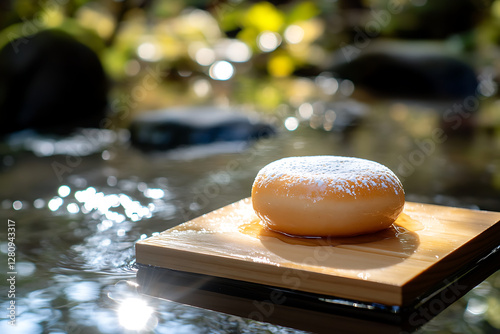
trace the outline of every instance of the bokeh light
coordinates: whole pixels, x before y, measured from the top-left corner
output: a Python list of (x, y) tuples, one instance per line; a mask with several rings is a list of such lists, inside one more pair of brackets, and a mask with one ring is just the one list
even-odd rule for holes
[(128, 298), (122, 302), (118, 309), (118, 314), (119, 322), (121, 326), (128, 330), (133, 330), (137, 331), (145, 329), (154, 311), (154, 309), (148, 305), (145, 301), (139, 298)]
[(337, 117), (337, 113), (333, 110), (329, 109), (325, 111), (324, 116), (324, 122), (323, 126), (324, 130), (329, 131), (333, 129), (334, 123)]
[(323, 92), (328, 95), (332, 95), (336, 94), (339, 89), (339, 83), (337, 79), (333, 77), (328, 73), (322, 73), (322, 74), (316, 77), (315, 80), (316, 83)]
[(62, 198), (58, 197), (54, 197), (48, 202), (48, 206), (49, 210), (53, 211), (57, 211), (63, 204), (64, 202)]
[(143, 191), (145, 197), (153, 199), (160, 199), (164, 197), (165, 196), (165, 192), (161, 189), (157, 188), (147, 188), (149, 189), (145, 189), (144, 192)]
[(140, 44), (137, 49), (137, 55), (142, 59), (146, 61), (150, 61), (151, 62), (159, 60), (161, 57), (161, 53), (159, 48), (158, 45), (154, 44), (151, 42), (145, 42), (141, 44)]
[(352, 95), (355, 89), (355, 87), (353, 82), (349, 80), (342, 80), (342, 81), (339, 86), (339, 92), (345, 96), (349, 96)]
[(17, 210), (21, 210), (23, 207), (23, 203), (21, 201), (17, 200), (15, 201), (14, 201), (12, 205), (13, 209), (17, 211)]
[(477, 298), (470, 298), (467, 304), (466, 311), (467, 312), (473, 315), (481, 315), (485, 313), (487, 311), (488, 307), (487, 303)]
[(285, 30), (284, 35), (285, 39), (288, 43), (293, 44), (297, 44), (301, 42), (303, 40), (304, 36), (304, 29), (301, 27), (297, 25), (291, 25)]
[(241, 41), (237, 40), (227, 40), (227, 44), (224, 50), (224, 54), (227, 60), (234, 62), (246, 62), (250, 60), (252, 53), (250, 49), (247, 44)]
[(205, 79), (198, 79), (193, 83), (192, 87), (195, 94), (200, 97), (204, 97), (208, 95), (212, 91), (212, 87), (209, 81)]
[(125, 65), (125, 74), (132, 77), (140, 73), (141, 67), (140, 63), (136, 60), (134, 59), (130, 59)]
[(71, 191), (70, 187), (66, 185), (63, 185), (58, 188), (58, 193), (60, 197), (67, 197), (71, 192)]
[(264, 52), (269, 52), (273, 51), (280, 46), (282, 40), (280, 35), (276, 33), (268, 31), (261, 33), (258, 37), (258, 48)]
[(74, 203), (71, 203), (67, 205), (67, 211), (70, 213), (75, 214), (79, 212), (80, 210), (80, 206), (79, 208), (78, 204)]
[(199, 49), (198, 49), (195, 54), (195, 59), (197, 63), (203, 66), (208, 66), (212, 64), (215, 60), (215, 51), (209, 48), (204, 47)]
[(306, 120), (310, 119), (313, 114), (314, 110), (312, 105), (309, 103), (304, 103), (300, 105), (298, 109), (298, 114), (299, 112), (300, 117)]
[(223, 81), (230, 79), (233, 75), (234, 73), (234, 69), (230, 62), (224, 61), (218, 61), (211, 65), (209, 72), (211, 79)]
[(289, 131), (294, 131), (298, 128), (299, 124), (299, 122), (297, 118), (295, 117), (287, 117), (284, 123), (285, 128)]
[(39, 198), (35, 200), (34, 199), (33, 205), (36, 209), (40, 209), (44, 207), (45, 205), (45, 201), (43, 199)]
[(78, 282), (65, 289), (65, 293), (69, 300), (81, 302), (86, 302), (94, 300), (98, 298), (100, 290), (99, 289), (99, 284), (95, 282), (87, 281), (81, 281), (83, 282)]
[(17, 271), (20, 276), (28, 277), (35, 273), (36, 269), (36, 265), (34, 263), (26, 261), (16, 262), (16, 267)]

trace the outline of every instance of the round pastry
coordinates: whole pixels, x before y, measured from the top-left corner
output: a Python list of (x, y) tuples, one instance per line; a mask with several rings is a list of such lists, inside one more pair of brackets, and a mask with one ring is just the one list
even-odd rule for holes
[(388, 168), (378, 163), (364, 159), (333, 156), (309, 156), (305, 157), (291, 157), (278, 160), (264, 167), (257, 175), (252, 188), (252, 201), (255, 212), (268, 228), (274, 231), (297, 236), (351, 236), (374, 232), (390, 227), (402, 211), (405, 201), (404, 190), (397, 176)]

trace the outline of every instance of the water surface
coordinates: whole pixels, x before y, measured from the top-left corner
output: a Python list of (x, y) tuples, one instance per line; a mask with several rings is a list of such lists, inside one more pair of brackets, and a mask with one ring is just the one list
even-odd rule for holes
[[(4, 231), (0, 232), (0, 250), (5, 260), (8, 248), (6, 233), (8, 218), (16, 222), (16, 288), (17, 326), (12, 329), (2, 315), (0, 322), (0, 333), (122, 333), (128, 330), (143, 330), (158, 333), (252, 333), (256, 332), (295, 333), (299, 331), (140, 295), (135, 284), (134, 243), (197, 216), (249, 196), (253, 180), (260, 168), (272, 161), (286, 156), (326, 154), (360, 157), (381, 162), (396, 172), (403, 182), (408, 200), (477, 209), (500, 210), (500, 134), (480, 125), (471, 131), (460, 128), (454, 129), (444, 122), (437, 109), (390, 102), (372, 105), (369, 115), (359, 125), (340, 132), (312, 129), (318, 125), (296, 115), (300, 123), (297, 130), (290, 131), (280, 126), (280, 135), (247, 145), (241, 143), (180, 150), (174, 152), (144, 153), (128, 145), (126, 136), (105, 132), (83, 136), (78, 144), (59, 141), (32, 141), (29, 150), (15, 150), (13, 146), (3, 144), (0, 180), (0, 202)], [(500, 327), (497, 309), (500, 298), (500, 278), (498, 272), (423, 327), (422, 332), (452, 331), (467, 332), (473, 327), (486, 333)], [(6, 295), (1, 295), (1, 310), (6, 310), (9, 302)], [(6, 270), (2, 270), (1, 278), (6, 281)], [(100, 140), (92, 142), (96, 135)]]

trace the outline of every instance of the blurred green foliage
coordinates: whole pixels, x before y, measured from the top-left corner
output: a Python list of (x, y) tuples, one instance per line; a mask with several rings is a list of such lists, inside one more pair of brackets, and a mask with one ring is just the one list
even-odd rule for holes
[[(437, 1), (415, 0), (369, 0), (359, 1), (337, 0), (246, 1), (240, 0), (174, 0), (164, 1), (142, 0), (105, 1), (89, 0), (43, 0), (36, 2), (25, 0), (3, 2), (0, 14), (0, 46), (5, 46), (19, 38), (26, 38), (43, 29), (58, 28), (66, 31), (96, 51), (100, 57), (108, 74), (115, 84), (115, 97), (122, 92), (131, 93), (153, 69), (160, 84), (153, 89), (148, 89), (140, 99), (140, 108), (151, 108), (174, 104), (195, 103), (251, 103), (264, 109), (272, 109), (284, 101), (301, 104), (301, 99), (289, 95), (296, 85), (305, 85), (296, 78), (317, 76), (331, 64), (339, 47), (353, 42), (360, 31), (370, 33), (370, 38), (402, 38), (439, 40), (461, 52), (476, 52), (483, 55), (496, 69), (500, 68), (500, 62), (490, 56), (500, 49), (500, 1), (479, 0)], [(225, 66), (213, 67), (218, 61), (226, 61)], [(249, 77), (260, 81), (254, 84), (248, 84)]]

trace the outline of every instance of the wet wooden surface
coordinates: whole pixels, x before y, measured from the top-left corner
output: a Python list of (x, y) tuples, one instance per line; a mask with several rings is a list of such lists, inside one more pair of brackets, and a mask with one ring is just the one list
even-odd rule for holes
[(500, 213), (455, 208), (407, 202), (403, 213), (391, 228), (374, 234), (347, 238), (300, 238), (290, 237), (269, 231), (263, 227), (253, 210), (250, 199), (245, 199), (180, 225), (136, 244), (137, 263), (182, 271), (232, 279), (361, 301), (400, 306), (410, 304), (413, 300), (457, 271), (466, 263), (480, 257), (499, 245), (500, 227)]

